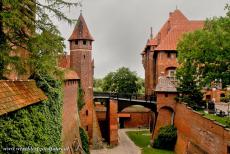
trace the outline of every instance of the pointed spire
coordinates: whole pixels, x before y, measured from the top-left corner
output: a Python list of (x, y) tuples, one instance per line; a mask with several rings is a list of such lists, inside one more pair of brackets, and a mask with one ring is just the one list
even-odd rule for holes
[(81, 12), (76, 24), (76, 25), (73, 32), (72, 33), (72, 34), (69, 39), (69, 41), (74, 40), (89, 40), (94, 41), (94, 40), (89, 31), (86, 23), (82, 14), (82, 12)]
[(150, 39), (153, 39), (153, 31), (151, 26), (150, 31)]

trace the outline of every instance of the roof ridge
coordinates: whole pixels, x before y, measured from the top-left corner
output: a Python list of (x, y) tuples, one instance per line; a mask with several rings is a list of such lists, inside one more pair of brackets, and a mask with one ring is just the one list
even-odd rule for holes
[(88, 27), (82, 14), (80, 14), (80, 15), (75, 26), (73, 31), (69, 39), (68, 39), (69, 41), (74, 40), (82, 39), (94, 41), (94, 40), (89, 31)]

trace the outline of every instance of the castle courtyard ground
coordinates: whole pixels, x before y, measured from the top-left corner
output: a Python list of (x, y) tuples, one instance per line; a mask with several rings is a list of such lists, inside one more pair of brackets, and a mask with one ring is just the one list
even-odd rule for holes
[(129, 131), (137, 131), (140, 129), (119, 129), (118, 133), (119, 137), (119, 145), (113, 148), (106, 148), (98, 150), (91, 150), (90, 153), (93, 154), (141, 154), (141, 149), (135, 145), (127, 135), (126, 132)]

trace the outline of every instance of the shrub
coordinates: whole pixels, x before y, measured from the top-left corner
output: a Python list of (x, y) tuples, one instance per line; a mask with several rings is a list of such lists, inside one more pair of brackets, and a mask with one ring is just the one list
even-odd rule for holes
[(154, 141), (153, 147), (161, 149), (174, 150), (174, 148), (177, 138), (177, 130), (172, 124), (171, 126), (167, 126), (160, 128), (159, 133), (157, 137)]
[(86, 154), (90, 154), (89, 149), (89, 141), (88, 136), (85, 131), (82, 127), (79, 128), (80, 132), (80, 136), (82, 143), (82, 147), (84, 151)]

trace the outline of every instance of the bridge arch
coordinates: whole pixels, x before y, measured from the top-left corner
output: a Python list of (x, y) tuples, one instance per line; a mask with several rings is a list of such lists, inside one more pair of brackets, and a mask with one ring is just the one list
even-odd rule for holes
[(151, 132), (154, 129), (156, 120), (156, 112), (154, 112), (149, 108), (146, 107), (142, 105), (132, 105), (125, 108), (119, 112), (118, 111), (119, 123), (120, 128), (139, 128), (137, 127), (149, 128)]

